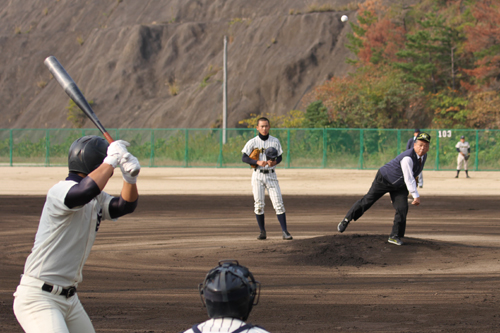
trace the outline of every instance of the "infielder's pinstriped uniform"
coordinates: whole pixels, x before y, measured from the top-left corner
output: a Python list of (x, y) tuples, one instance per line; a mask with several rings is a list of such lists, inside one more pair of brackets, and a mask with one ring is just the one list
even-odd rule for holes
[[(252, 175), (252, 187), (254, 199), (254, 211), (256, 215), (260, 215), (264, 214), (265, 198), (265, 189), (267, 188), (272, 203), (277, 215), (285, 213), (285, 209), (279, 184), (275, 170), (275, 167), (271, 167), (267, 166), (263, 168), (258, 165)], [(241, 152), (250, 155), (254, 148), (260, 149), (260, 155), (259, 160), (266, 161), (265, 148), (274, 147), (278, 152), (278, 156), (282, 155), (283, 153), (281, 145), (278, 139), (270, 135), (268, 139), (264, 141), (258, 135), (248, 141)], [(262, 173), (261, 170), (264, 171), (266, 170), (270, 173)]]
[[(61, 288), (76, 287), (82, 280), (82, 269), (88, 257), (102, 219), (111, 219), (108, 208), (113, 197), (106, 193), (102, 192), (85, 205), (70, 209), (65, 205), (64, 200), (70, 188), (78, 183), (67, 180), (58, 183), (49, 190), (42, 213), (33, 249), (27, 259), (21, 281), (15, 293), (14, 310), (16, 316), (26, 332), (63, 332), (80, 333), (95, 332), (92, 324), (78, 298), (78, 294), (68, 298), (60, 295)], [(45, 282), (55, 286), (52, 292), (43, 291), (41, 287)], [(66, 313), (66, 319), (61, 315)]]
[[(461, 170), (462, 165), (464, 166), (464, 170), (468, 170), (468, 160), (464, 159), (466, 158), (464, 157), (469, 155), (470, 145), (468, 141), (462, 142), (460, 141), (456, 144), (455, 149), (456, 147), (459, 151), (457, 159), (457, 170)], [(462, 154), (459, 153), (461, 152)]]
[[(244, 322), (238, 319), (232, 318), (218, 318), (216, 319), (211, 319), (206, 321), (202, 323), (197, 326), (199, 330), (203, 333), (220, 332), (233, 332), (246, 324)], [(241, 331), (244, 333), (269, 333), (269, 332), (259, 327), (253, 327), (249, 329)], [(183, 333), (193, 333), (194, 331), (191, 328)]]

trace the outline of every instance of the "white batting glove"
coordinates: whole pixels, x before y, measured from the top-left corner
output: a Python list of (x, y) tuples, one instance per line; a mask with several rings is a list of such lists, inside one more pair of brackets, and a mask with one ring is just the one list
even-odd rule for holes
[(123, 157), (124, 155), (128, 153), (127, 147), (131, 144), (123, 140), (118, 140), (113, 142), (108, 146), (107, 152), (107, 156), (102, 163), (106, 163), (110, 165), (114, 168), (115, 168)]
[(139, 162), (137, 158), (131, 154), (130, 153), (126, 153), (122, 158), (119, 164), (122, 174), (124, 181), (130, 184), (136, 184), (137, 178), (139, 172), (141, 167)]

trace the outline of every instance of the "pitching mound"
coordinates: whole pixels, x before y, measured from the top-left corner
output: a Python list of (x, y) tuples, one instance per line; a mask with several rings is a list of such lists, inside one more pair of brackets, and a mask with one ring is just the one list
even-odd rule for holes
[(366, 265), (388, 266), (409, 265), (420, 262), (440, 260), (444, 262), (449, 262), (454, 258), (458, 258), (466, 256), (478, 256), (484, 251), (491, 251), (486, 247), (482, 247), (413, 238), (404, 238), (405, 243), (402, 247), (387, 243), (388, 235), (374, 235), (352, 234), (350, 235), (333, 235), (302, 240), (296, 240), (291, 244), (283, 249), (283, 253), (287, 254), (286, 261), (295, 265), (324, 266), (328, 267), (347, 266), (360, 267)]

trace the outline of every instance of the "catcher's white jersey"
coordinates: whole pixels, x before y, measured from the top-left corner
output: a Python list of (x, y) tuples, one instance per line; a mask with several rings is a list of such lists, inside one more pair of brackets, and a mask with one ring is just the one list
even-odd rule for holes
[[(242, 154), (243, 153), (250, 155), (252, 151), (256, 148), (260, 150), (259, 160), (267, 161), (265, 153), (265, 149), (272, 147), (276, 148), (279, 156), (283, 154), (282, 148), (279, 140), (275, 137), (269, 135), (268, 140), (263, 140), (258, 136), (254, 137), (248, 141), (242, 150)], [(265, 169), (274, 169), (275, 167), (266, 166)], [(263, 169), (263, 168), (257, 165), (257, 169)]]
[(32, 252), (27, 258), (24, 270), (24, 274), (52, 284), (63, 286), (75, 286), (82, 281), (82, 269), (88, 257), (102, 219), (111, 219), (108, 208), (110, 202), (113, 197), (103, 191), (86, 205), (70, 209), (63, 203), (70, 188), (78, 183), (67, 180), (54, 185), (48, 192), (45, 204), (42, 213)]
[[(197, 326), (199, 330), (203, 333), (216, 332), (232, 332), (245, 325), (245, 322), (238, 319), (232, 318), (219, 318), (215, 319), (211, 319), (202, 323)], [(242, 332), (244, 333), (270, 333), (262, 328), (257, 327), (253, 327)], [(194, 332), (191, 328), (184, 333), (192, 333)]]
[(460, 140), (456, 145), (455, 148), (458, 148), (462, 154), (463, 153), (466, 157), (469, 153), (470, 146), (469, 143), (467, 141), (463, 142), (463, 144)]

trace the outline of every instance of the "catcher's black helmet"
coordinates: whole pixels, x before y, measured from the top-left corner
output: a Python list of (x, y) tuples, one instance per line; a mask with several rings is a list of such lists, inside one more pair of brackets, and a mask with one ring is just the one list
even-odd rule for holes
[(270, 147), (265, 150), (265, 153), (267, 160), (271, 161), (276, 159), (278, 157), (278, 153), (277, 149), (273, 147)]
[(204, 305), (206, 306), (209, 318), (219, 318), (224, 317), (237, 318), (245, 321), (248, 317), (252, 309), (253, 305), (257, 305), (259, 297), (260, 283), (254, 279), (253, 275), (246, 267), (239, 265), (238, 261), (234, 260), (220, 260), (218, 266), (208, 272), (203, 283), (199, 285), (200, 296)]
[(98, 136), (85, 136), (73, 142), (69, 150), (68, 161), (69, 172), (82, 173), (88, 175), (98, 167), (100, 166), (107, 155), (108, 142), (104, 139)]

